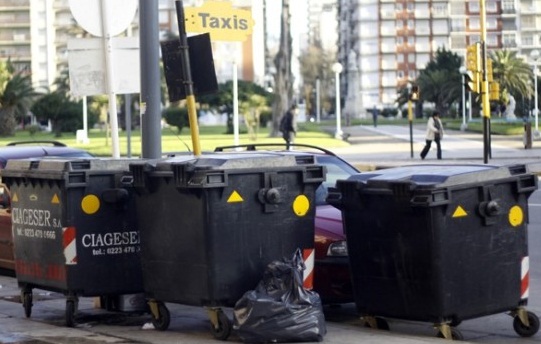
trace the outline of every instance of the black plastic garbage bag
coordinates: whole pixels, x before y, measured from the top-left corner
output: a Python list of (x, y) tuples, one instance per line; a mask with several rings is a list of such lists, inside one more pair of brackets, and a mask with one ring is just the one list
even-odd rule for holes
[(269, 343), (288, 342), (321, 341), (326, 333), (326, 326), (320, 298), (316, 292), (304, 289), (302, 279), (302, 273), (305, 268), (301, 253), (298, 249), (291, 260), (273, 261), (267, 266), (262, 279), (254, 290), (246, 292), (236, 304), (234, 308), (234, 327), (242, 341), (252, 343)]

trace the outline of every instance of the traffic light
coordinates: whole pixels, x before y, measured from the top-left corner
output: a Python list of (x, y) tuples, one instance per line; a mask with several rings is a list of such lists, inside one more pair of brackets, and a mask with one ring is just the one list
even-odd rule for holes
[(489, 100), (499, 100), (500, 96), (500, 86), (498, 82), (490, 82), (489, 85)]
[(409, 96), (409, 100), (413, 101), (417, 101), (420, 99), (420, 95), (419, 86), (417, 85), (412, 85), (411, 92)]
[(481, 70), (481, 58), (480, 54), (481, 50), (480, 47), (482, 46), (478, 43), (475, 43), (475, 44), (467, 46), (466, 65), (466, 66), (469, 71), (476, 72), (480, 72)]
[(480, 93), (479, 73), (468, 70), (464, 75), (465, 77), (465, 85), (466, 89), (470, 92), (476, 93)]
[(492, 82), (493, 80), (492, 60), (489, 57), (487, 60), (486, 72), (487, 74), (487, 81)]

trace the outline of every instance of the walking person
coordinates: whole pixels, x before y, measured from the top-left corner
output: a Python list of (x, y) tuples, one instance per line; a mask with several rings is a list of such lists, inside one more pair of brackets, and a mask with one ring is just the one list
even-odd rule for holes
[(283, 116), (281, 120), (279, 129), (282, 133), (282, 136), (286, 142), (286, 149), (290, 151), (290, 146), (293, 142), (295, 138), (296, 133), (295, 126), (295, 115), (297, 111), (297, 107), (294, 103), (289, 109)]
[(439, 114), (436, 110), (428, 120), (427, 124), (426, 139), (426, 143), (419, 157), (424, 160), (429, 151), (433, 140), (436, 143), (437, 149), (437, 159), (442, 160), (441, 144), (441, 140), (444, 134), (443, 126), (439, 117)]

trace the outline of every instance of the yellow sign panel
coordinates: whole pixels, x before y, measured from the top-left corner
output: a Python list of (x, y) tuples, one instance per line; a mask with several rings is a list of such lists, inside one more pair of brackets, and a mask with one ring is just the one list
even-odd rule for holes
[(251, 16), (251, 12), (247, 10), (234, 9), (229, 1), (218, 2), (214, 1), (207, 1), (200, 7), (191, 7), (185, 8), (185, 23), (187, 32), (210, 33), (211, 40), (224, 41), (243, 41), (247, 39), (247, 36), (251, 34), (254, 22)]

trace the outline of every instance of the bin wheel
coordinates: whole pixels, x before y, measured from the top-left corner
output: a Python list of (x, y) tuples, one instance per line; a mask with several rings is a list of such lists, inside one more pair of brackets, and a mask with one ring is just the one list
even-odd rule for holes
[(365, 327), (378, 329), (382, 330), (389, 331), (390, 329), (388, 322), (383, 318), (379, 317), (374, 317), (373, 320), (375, 320), (375, 327), (373, 327), (374, 322), (368, 321), (365, 322)]
[[(461, 332), (455, 328), (450, 328), (451, 332), (452, 340), (456, 340), (459, 341), (464, 340), (464, 338)], [(437, 335), (438, 338), (445, 338), (444, 334), (440, 331), (439, 331)]]
[(75, 327), (75, 320), (76, 304), (75, 300), (67, 300), (66, 303), (65, 319), (67, 328), (68, 327)]
[(170, 324), (170, 313), (169, 311), (163, 302), (158, 302), (158, 318), (153, 317), (152, 319), (152, 323), (156, 330), (164, 331), (167, 330)]
[(527, 314), (528, 318), (529, 326), (525, 326), (520, 319), (519, 316), (515, 316), (513, 322), (513, 327), (516, 333), (523, 337), (530, 337), (534, 335), (538, 332), (540, 325), (539, 319), (537, 315), (532, 312), (528, 311)]
[(226, 340), (230, 336), (232, 327), (231, 322), (227, 316), (222, 310), (217, 310), (217, 318), (218, 322), (215, 326), (211, 321), (211, 331), (215, 339), (222, 340)]
[(26, 317), (29, 318), (31, 317), (32, 308), (33, 304), (33, 297), (32, 292), (23, 292), (22, 295), (22, 302), (25, 314)]

